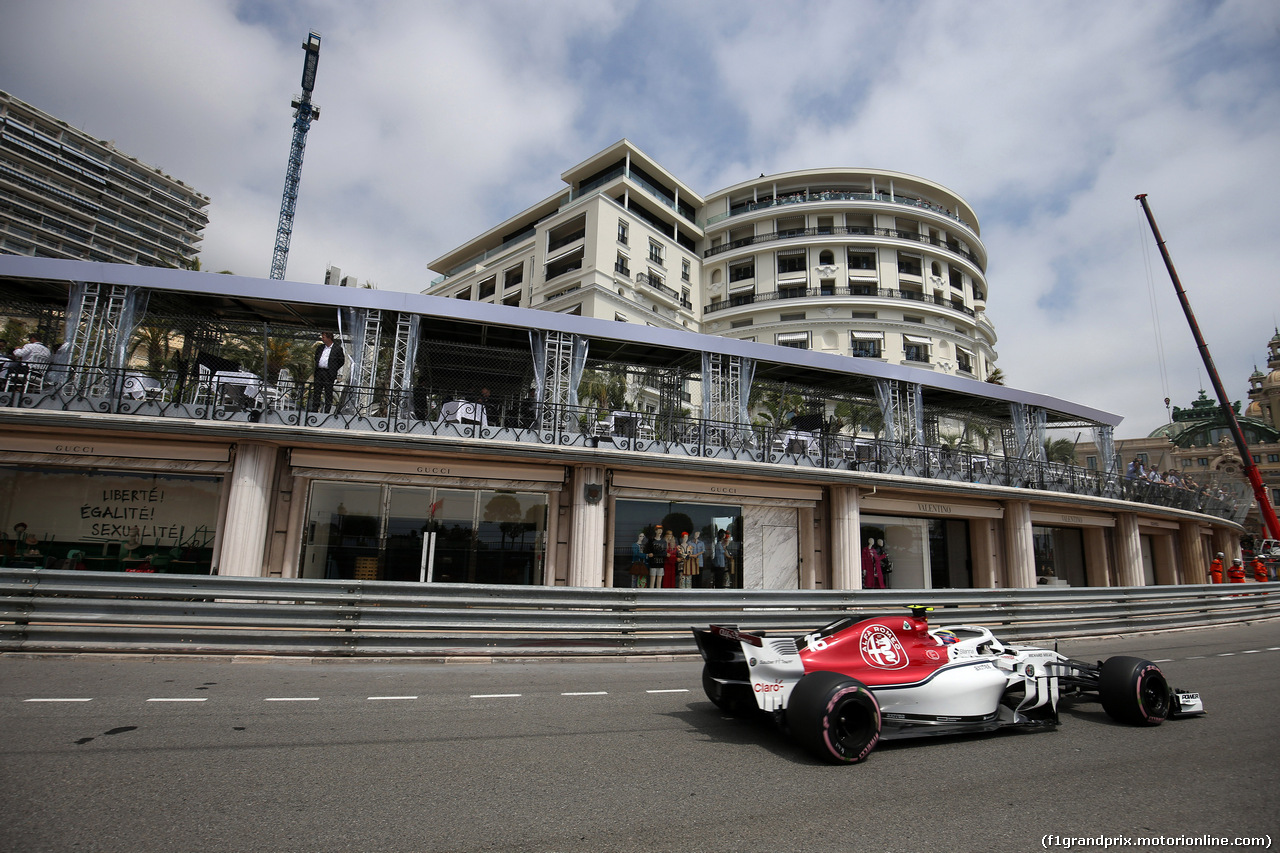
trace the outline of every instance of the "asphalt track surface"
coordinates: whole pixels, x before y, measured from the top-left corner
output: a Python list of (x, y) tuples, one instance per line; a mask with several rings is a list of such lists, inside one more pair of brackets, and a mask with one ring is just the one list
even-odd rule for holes
[[(700, 692), (700, 663), (688, 661), (469, 664), (264, 661), (0, 656), (0, 851), (415, 851), (882, 851), (1185, 850), (1252, 849), (1194, 840), (1266, 837), (1280, 843), (1280, 620), (1232, 627), (1061, 643), (1060, 651), (1085, 660), (1125, 653), (1157, 660), (1175, 686), (1201, 691), (1209, 715), (1147, 729), (1114, 724), (1095, 703), (1067, 707), (1056, 730), (882, 744), (863, 765), (836, 767), (818, 763), (770, 725), (725, 717)], [(1048, 837), (1095, 839), (1068, 848)], [(1184, 843), (1137, 844), (1155, 835)]]

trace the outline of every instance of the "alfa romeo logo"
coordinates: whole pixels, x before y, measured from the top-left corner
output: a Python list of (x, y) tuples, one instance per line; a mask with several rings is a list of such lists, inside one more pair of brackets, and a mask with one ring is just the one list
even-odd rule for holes
[(866, 627), (860, 636), (860, 651), (863, 659), (868, 665), (878, 668), (893, 670), (904, 668), (908, 663), (907, 655), (891, 629), (881, 625), (874, 625)]

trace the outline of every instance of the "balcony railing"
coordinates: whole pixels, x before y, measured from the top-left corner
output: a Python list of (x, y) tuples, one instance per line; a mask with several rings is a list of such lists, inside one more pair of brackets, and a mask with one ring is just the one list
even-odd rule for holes
[(871, 201), (909, 206), (939, 213), (960, 223), (970, 230), (976, 233), (976, 228), (948, 209), (922, 200), (894, 197), (881, 192), (876, 194), (838, 191), (824, 191), (815, 193), (803, 192), (734, 207), (727, 213), (717, 214), (707, 218), (703, 224), (709, 226), (729, 218), (758, 210), (776, 206), (792, 204), (839, 201)]
[(679, 305), (687, 310), (692, 310), (693, 307), (690, 301), (682, 297), (680, 293), (662, 283), (662, 281), (645, 273), (638, 273), (635, 277), (636, 283), (650, 288), (659, 292), (680, 304)]
[(1206, 514), (1239, 522), (1250, 508), (1250, 502), (1204, 488), (1193, 490), (1125, 478), (1072, 465), (1015, 458), (940, 445), (918, 445), (823, 430), (808, 431), (785, 426), (734, 423), (660, 413), (606, 412), (589, 407), (552, 406), (525, 399), (493, 400), (487, 403), (462, 402), (457, 391), (414, 383), (412, 390), (337, 385), (332, 400), (332, 412), (310, 383), (277, 380), (273, 385), (248, 372), (181, 379), (172, 373), (158, 379), (139, 372), (62, 366), (35, 378), (11, 373), (0, 387), (0, 406), (103, 417), (158, 417), (197, 421), (240, 422), (288, 428), (307, 427), (356, 433), (503, 441), (560, 447), (571, 446), (692, 458), (748, 461), (782, 466), (857, 471), (1128, 500)]
[(860, 226), (833, 226), (829, 227), (784, 230), (755, 235), (708, 248), (704, 252), (704, 258), (746, 247), (788, 239), (833, 236), (861, 236), (893, 238), (923, 243), (938, 247), (967, 260), (977, 268), (982, 269), (976, 256), (965, 250), (953, 241), (944, 241), (919, 232)]
[(976, 316), (974, 309), (955, 304), (945, 297), (921, 292), (880, 288), (869, 285), (850, 285), (850, 286), (807, 288), (790, 287), (775, 292), (744, 294), (709, 303), (703, 309), (703, 315), (740, 306), (786, 299), (836, 297), (864, 297), (893, 298), (933, 304), (972, 317)]

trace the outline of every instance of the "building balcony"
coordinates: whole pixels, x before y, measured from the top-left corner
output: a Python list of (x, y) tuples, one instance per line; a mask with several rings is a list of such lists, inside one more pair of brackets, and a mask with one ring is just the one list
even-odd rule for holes
[(635, 282), (639, 285), (646, 287), (657, 292), (676, 303), (682, 308), (692, 311), (693, 307), (690, 301), (682, 297), (680, 293), (665, 285), (660, 279), (645, 273), (638, 273), (635, 277)]
[(725, 300), (711, 302), (703, 308), (704, 315), (744, 305), (758, 304), (787, 299), (864, 297), (871, 298), (900, 299), (934, 305), (959, 313), (972, 318), (976, 316), (974, 310), (966, 306), (954, 304), (944, 297), (921, 292), (893, 289), (879, 288), (873, 285), (851, 285), (839, 287), (789, 287), (775, 292), (742, 294)]
[(944, 216), (962, 225), (970, 231), (977, 234), (974, 227), (946, 208), (920, 200), (892, 197), (884, 193), (865, 193), (838, 191), (821, 191), (796, 193), (734, 207), (728, 212), (708, 217), (703, 224), (705, 228), (733, 217), (776, 206), (807, 203), (824, 203), (850, 201), (864, 201), (905, 206), (927, 210)]
[(776, 242), (783, 240), (840, 237), (875, 237), (904, 240), (932, 245), (966, 260), (978, 270), (983, 270), (980, 261), (974, 254), (963, 249), (954, 241), (943, 241), (926, 234), (895, 229), (875, 228), (864, 226), (830, 226), (818, 228), (796, 229), (755, 235), (706, 249), (703, 254), (704, 259), (742, 248)]

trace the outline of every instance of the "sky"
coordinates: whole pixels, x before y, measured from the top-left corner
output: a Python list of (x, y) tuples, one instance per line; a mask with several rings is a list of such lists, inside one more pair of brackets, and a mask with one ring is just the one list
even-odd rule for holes
[(957, 191), (975, 208), (988, 255), (988, 311), (1006, 384), (1122, 415), (1117, 438), (1143, 436), (1168, 421), (1165, 397), (1183, 408), (1212, 387), (1135, 195), (1146, 193), (1230, 398), (1247, 402), (1247, 384), (1280, 318), (1280, 4), (1273, 0), (1077, 2), (599, 0), (473, 0), (462, 2), (338, 0), (0, 0), (0, 88), (210, 195), (202, 269), (268, 277), (308, 30), (323, 36), (313, 101), (322, 109), (308, 136), (287, 274), (289, 280), (320, 282), (331, 265), (385, 290), (421, 291), (435, 276), (428, 262), (564, 187), (558, 174), (625, 136), (703, 195), (757, 175), (824, 167), (881, 168), (923, 176)]

